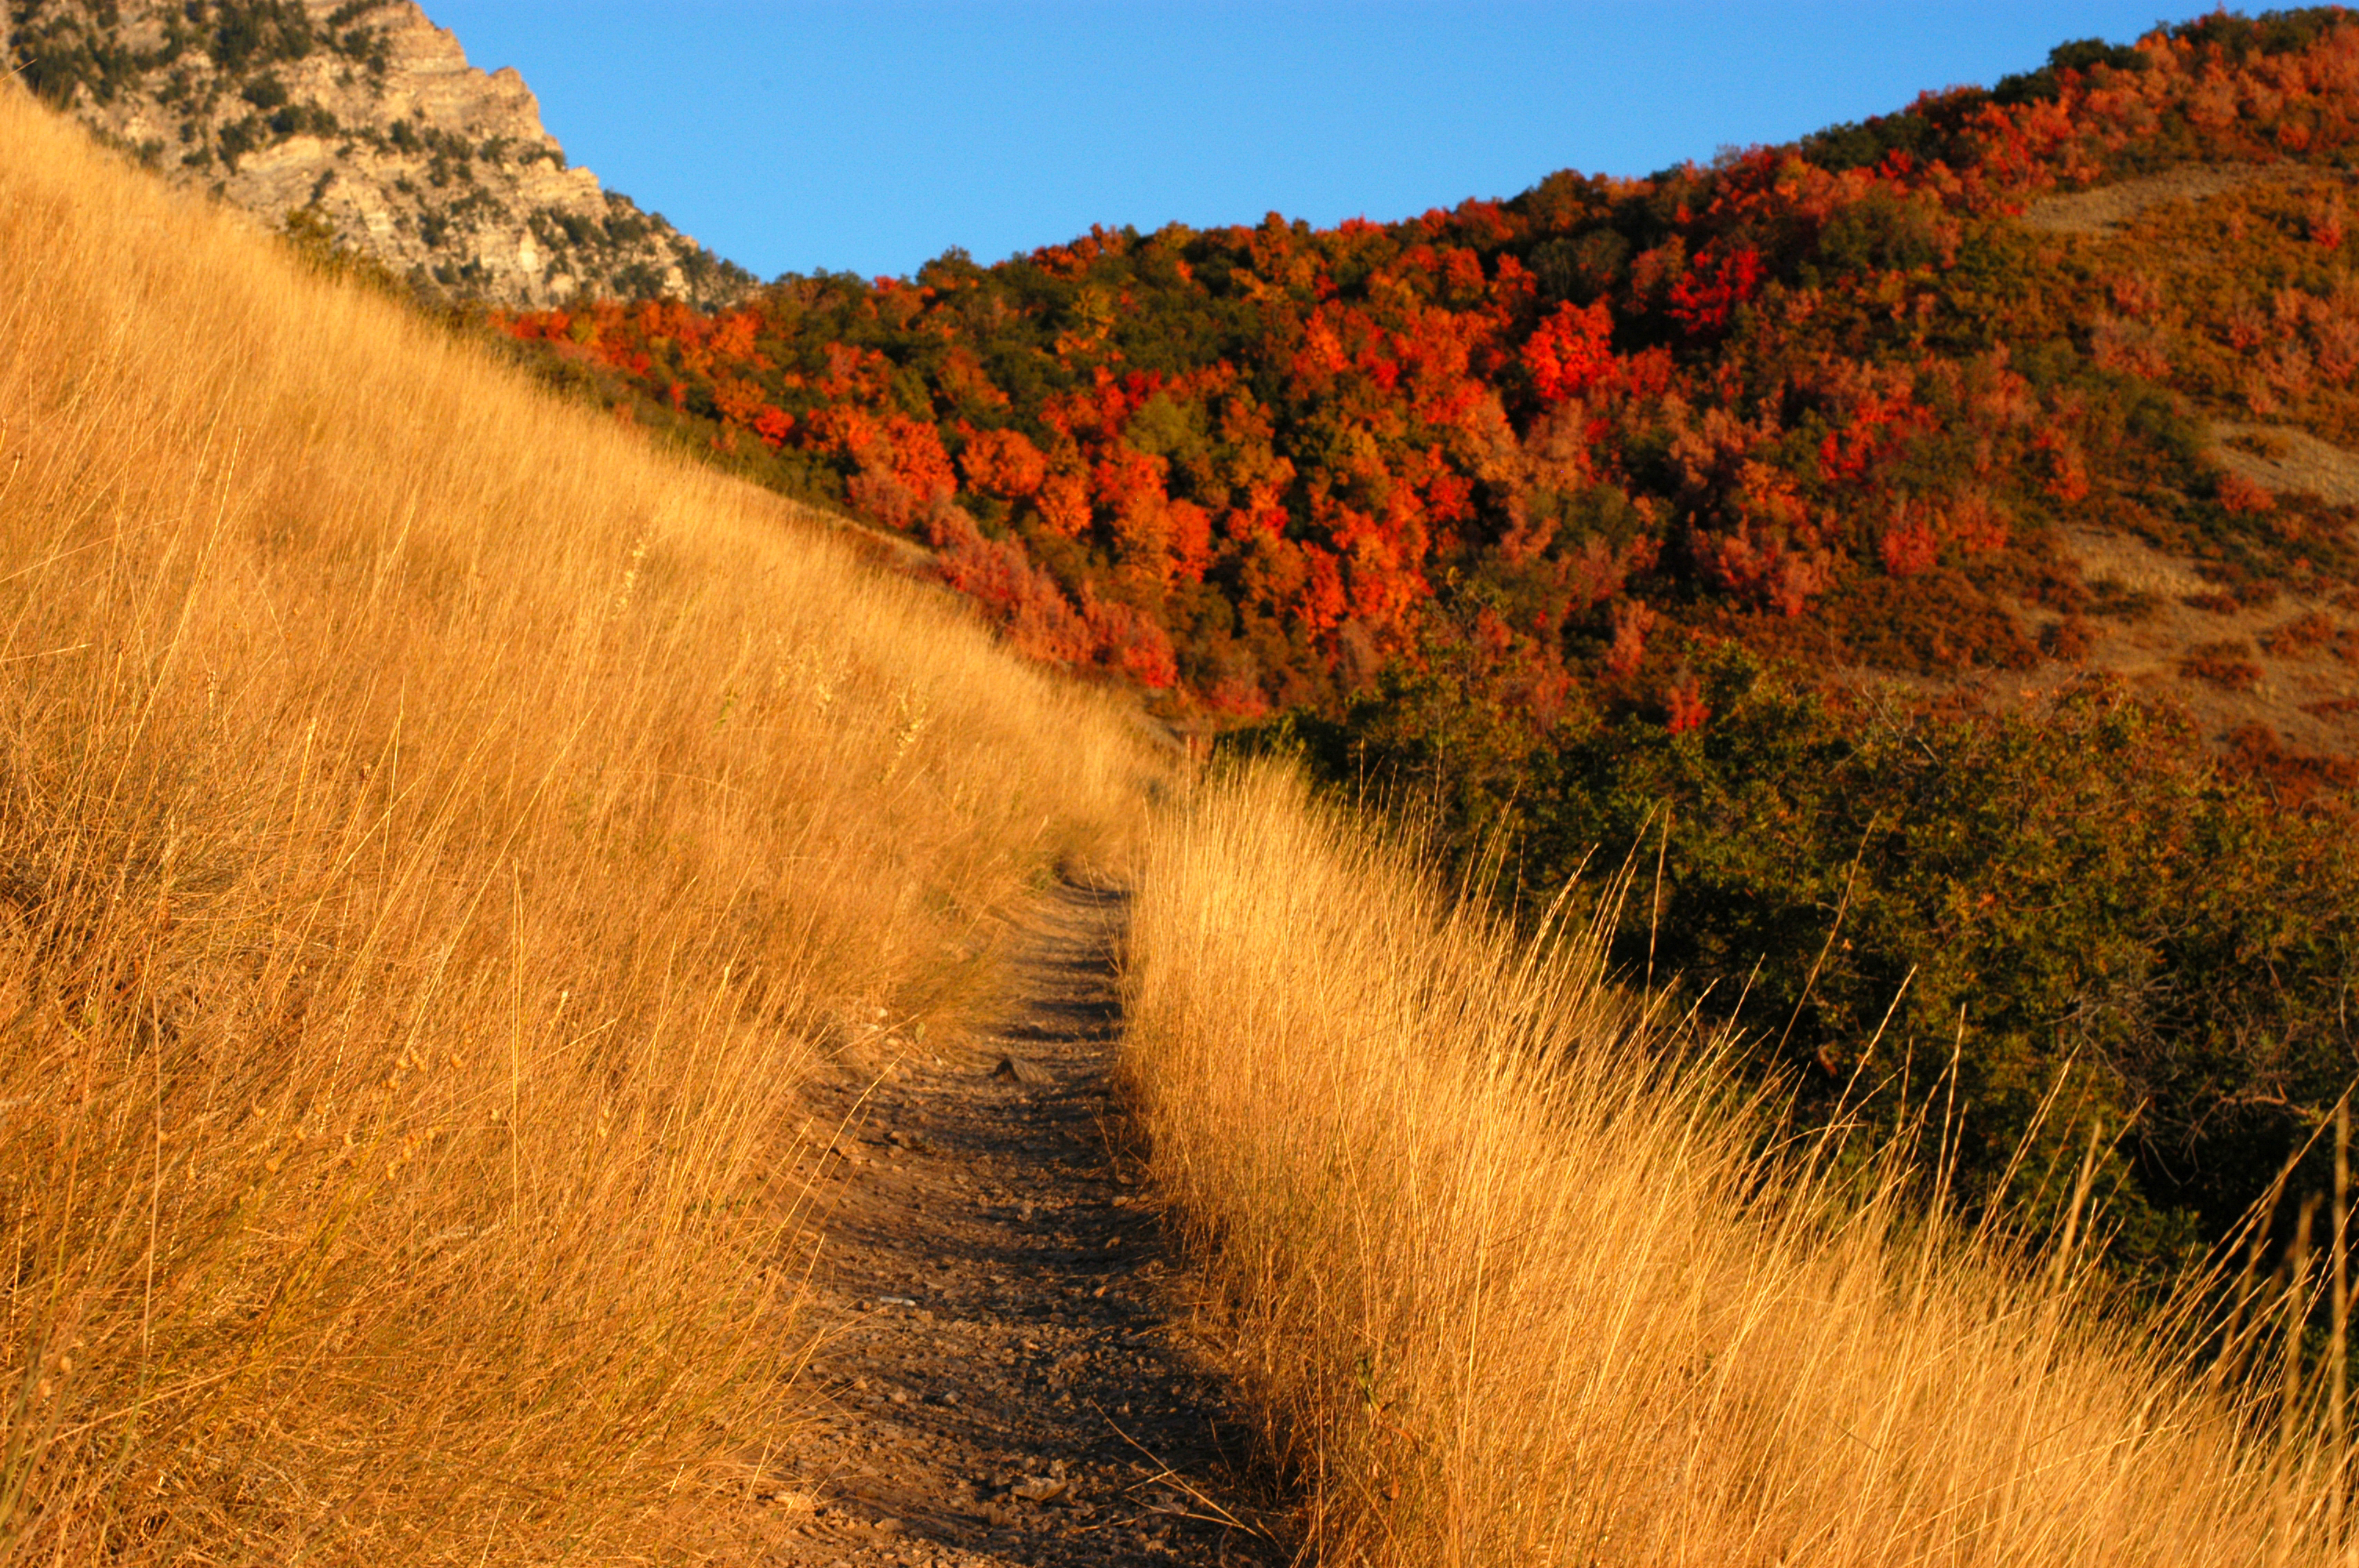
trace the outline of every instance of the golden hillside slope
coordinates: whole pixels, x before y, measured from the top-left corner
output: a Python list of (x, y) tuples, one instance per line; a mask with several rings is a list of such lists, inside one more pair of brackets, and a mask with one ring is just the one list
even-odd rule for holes
[(545, 397), (386, 301), (301, 274), (276, 244), (201, 205), (172, 200), (0, 83), (0, 1162), (8, 1286), (0, 1330), (0, 1560), (608, 1561), (645, 1550), (680, 1477), (784, 1394), (779, 1295), (804, 1256), (780, 1170), (798, 1072), (833, 1038), (954, 1004), (990, 914), (1052, 862), (1119, 829), (1141, 772), (1112, 707), (1022, 667), (938, 595), (875, 577), (769, 497), (653, 453), (641, 439)]
[[(1163, 1178), (1211, 1281), (1232, 1303), (1248, 1394), (1305, 1484), (1307, 1520), (1321, 1561), (1402, 1568), (1652, 1568), (2310, 1564), (2348, 1562), (2347, 1464), (2327, 1375), (2286, 1366), (2287, 1332), (2328, 1294), (2317, 1249), (2296, 1281), (2256, 1281), (2237, 1331), (2252, 1381), (2220, 1379), (2183, 1353), (2186, 1336), (2138, 1312), (2108, 1312), (2085, 1251), (2028, 1260), (1925, 1209), (1898, 1161), (1858, 1158), (1831, 1138), (1773, 1138), (1710, 1060), (1697, 1062), (1602, 979), (1589, 942), (1525, 943), (1481, 911), (1459, 907), (1351, 820), (1310, 807), (1294, 781), (1265, 772), (1218, 782), (1161, 824), (1145, 859), (1132, 932), (1126, 1071)], [(1940, 1137), (1944, 1065), (1919, 1062), (1916, 1095)]]
[[(797, 1077), (821, 1049), (958, 1005), (977, 989), (991, 916), (1059, 858), (1118, 842), (1151, 773), (1113, 706), (1017, 665), (940, 596), (862, 571), (806, 519), (538, 393), (387, 302), (300, 274), (271, 242), (152, 187), (0, 87), (0, 1184), (1, 1562), (607, 1562), (664, 1555), (701, 1465), (792, 1404), (791, 1288), (810, 1252), (791, 1170)], [(1231, 1304), (1250, 1397), (1299, 1466), (1311, 1530), (1334, 1561), (1408, 1564), (2325, 1563), (2340, 1555), (2343, 1494), (2324, 1379), (2292, 1379), (2287, 1401), (2202, 1381), (2135, 1319), (2101, 1320), (2079, 1268), (2029, 1269), (1807, 1151), (1772, 1150), (1719, 1078), (1676, 1065), (1573, 945), (1537, 952), (1449, 902), (1281, 779), (1203, 788), (1149, 846), (1129, 946), (1127, 1076), (1171, 1210)], [(2267, 1360), (2322, 1290), (2318, 1271), (2251, 1295), (2245, 1338)]]

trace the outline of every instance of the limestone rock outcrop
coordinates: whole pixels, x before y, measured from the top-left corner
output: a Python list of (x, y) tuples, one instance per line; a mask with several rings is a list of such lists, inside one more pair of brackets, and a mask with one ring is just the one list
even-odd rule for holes
[(756, 281), (573, 165), (542, 124), (536, 97), (513, 68), (488, 73), (470, 64), (459, 41), (409, 0), (2, 0), (9, 63), (33, 90), (175, 182), (210, 190), (276, 228), (288, 225), (377, 260), (394, 274), (446, 295), (514, 306), (557, 305), (576, 297), (670, 297), (709, 307), (742, 297)]

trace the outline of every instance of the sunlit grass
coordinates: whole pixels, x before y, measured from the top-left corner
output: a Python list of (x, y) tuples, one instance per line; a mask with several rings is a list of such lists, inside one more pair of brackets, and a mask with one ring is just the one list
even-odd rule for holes
[[(1896, 1162), (1835, 1156), (1838, 1143), (1776, 1137), (1762, 1107), (1602, 979), (1578, 932), (1537, 947), (1442, 892), (1277, 772), (1213, 784), (1167, 821), (1147, 853), (1131, 939), (1126, 1072), (1179, 1222), (1232, 1312), (1246, 1390), (1305, 1491), (1321, 1561), (1393, 1564), (2191, 1564), (2336, 1562), (2337, 1455), (2328, 1379), (2216, 1378), (2184, 1354), (2186, 1337), (2136, 1311), (2106, 1312), (2085, 1249), (2029, 1260), (1926, 1210)], [(2246, 1368), (2284, 1357), (2288, 1313), (2324, 1293), (2316, 1253), (2297, 1293), (2263, 1286), (2246, 1320)]]
[(174, 201), (0, 83), (0, 1556), (11, 1561), (608, 1561), (650, 1550), (709, 1457), (779, 1419), (799, 1342), (784, 1313), (808, 1253), (788, 1165), (798, 1123), (791, 1097), (816, 1054), (859, 1033), (956, 1009), (977, 988), (995, 913), (1063, 855), (1103, 850), (1128, 815), (1139, 769), (1112, 705), (1020, 665), (935, 591), (877, 578), (771, 497), (656, 454), (638, 437), (550, 400), (383, 298), (302, 273), (274, 243), (202, 204)]

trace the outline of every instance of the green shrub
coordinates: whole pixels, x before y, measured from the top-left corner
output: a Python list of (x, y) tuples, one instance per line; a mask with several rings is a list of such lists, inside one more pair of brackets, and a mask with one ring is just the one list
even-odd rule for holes
[(2207, 759), (2187, 722), (2093, 683), (2030, 713), (1814, 695), (1730, 649), (1705, 657), (1699, 670), (1709, 721), (1682, 735), (1637, 708), (1536, 734), (1441, 676), (1397, 676), (1340, 724), (1295, 719), (1281, 731), (1331, 784), (1381, 792), (1437, 821), (1440, 843), (1469, 876), (1496, 865), (1500, 896), (1529, 909), (1626, 862), (1633, 880), (1606, 912), (1617, 968), (1740, 1028), (1755, 1071), (1789, 1077), (1804, 1114), (1897, 1119), (1954, 1069), (1953, 1155), (1962, 1194), (2037, 1222), (2052, 1215), (2093, 1130), (2104, 1139), (2104, 1183), (2122, 1266), (2161, 1277), (2226, 1233), (2352, 1080), (2352, 991), (2359, 986), (2359, 876), (2343, 820), (2292, 815)]
[(2062, 92), (2061, 73), (2068, 71), (2086, 75), (2098, 70), (2144, 71), (2149, 64), (2144, 54), (2132, 45), (2111, 45), (2099, 38), (2070, 41), (2050, 50), (2048, 64), (2038, 70), (2003, 77), (1993, 90), (1992, 96), (1998, 103), (2010, 106), (2038, 101), (2054, 101)]

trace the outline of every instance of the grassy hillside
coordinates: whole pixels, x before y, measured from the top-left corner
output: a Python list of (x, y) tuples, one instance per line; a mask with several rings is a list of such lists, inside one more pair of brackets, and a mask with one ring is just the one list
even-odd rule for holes
[[(1113, 699), (1015, 660), (1009, 640), (1154, 678), (1196, 679), (1119, 572), (1066, 580), (1028, 553), (1027, 513), (928, 500), (874, 447), (849, 446), (848, 497), (933, 535), (951, 575), (1008, 612), (997, 639), (946, 593), (860, 570), (824, 522), (529, 385), (493, 355), (146, 181), (9, 88), (0, 90), (0, 925), (1, 1558), (10, 1561), (615, 1562), (683, 1552), (716, 1459), (793, 1414), (794, 1288), (821, 1227), (802, 1207), (799, 1078), (825, 1051), (880, 1052), (984, 994), (995, 915), (1062, 858), (1125, 852), (1157, 773)], [(2311, 1006), (2351, 973), (2332, 824), (2254, 806), (2118, 694), (2027, 719), (1832, 707), (1712, 640), (1807, 621), (1690, 583), (1599, 707), (1540, 714), (1505, 580), (1473, 572), (1350, 706), (1342, 620), (1299, 644), (1344, 758), (1453, 784), (1466, 847), (1500, 829), (1505, 800), (1551, 895), (1575, 840), (1701, 817), (1710, 830), (1600, 895), (1594, 930), (1518, 930), (1267, 770), (1178, 792), (1140, 850), (1124, 1068), (1165, 1202), (1330, 1559), (1387, 1563), (2322, 1563), (2348, 1552), (2343, 1195), (2238, 1257), (2257, 1269), (2159, 1317), (2118, 1295), (2087, 1241), (2119, 1176), (2125, 1104), (2048, 1072), (2053, 1015), (2170, 1021), (2177, 980), (2111, 938), (2183, 939), (2215, 914), (2230, 957)], [(1095, 371), (1061, 390), (1093, 528), (1138, 544), (1195, 536), (1167, 474), (1277, 452), (1244, 381), (1201, 405)], [(1769, 963), (1840, 1091), (1816, 1133), (1733, 1071), (1746, 1045), (1647, 980), (1646, 961)], [(2137, 74), (2179, 91), (2359, 46), (2342, 26), (2166, 38), (2147, 68), (2095, 57), (1955, 110), (1975, 136)], [(1702, 335), (1589, 342), (1629, 375), (1668, 365), (1688, 390), (1564, 378), (1599, 296), (1550, 302), (1560, 391), (1727, 434)], [(1951, 962), (1905, 987), (2016, 999), (2030, 1021), (1991, 1058), (1869, 1011), (1911, 942)], [(2194, 517), (2337, 524), (2332, 504), (2240, 501), (2227, 468), (2135, 421), (2085, 461), (2158, 462)], [(2342, 1195), (2331, 1074), (2235, 1080), (2244, 1098)], [(1317, 244), (1426, 243), (1373, 230), (1263, 240), (1287, 284), (1239, 282), (1238, 319), (1319, 324)], [(1729, 283), (1719, 346), (1769, 329), (1733, 251), (1673, 277), (1650, 332), (1704, 322)], [(973, 419), (976, 473), (1053, 507), (1077, 470)], [(846, 349), (801, 374), (844, 376), (842, 438), (920, 426), (858, 401), (924, 389)], [(1520, 566), (1563, 578), (1629, 565), (1571, 510)], [(1864, 204), (1949, 201), (1892, 160), (1885, 128), (1839, 183)], [(1297, 399), (1342, 463), (1365, 453), (1343, 367)], [(1773, 445), (1798, 462), (1917, 460), (1799, 419)], [(1449, 355), (1450, 314), (1380, 267), (1325, 278), (1418, 312)], [(1324, 546), (1292, 515), (1223, 536), (1266, 565)], [(1492, 289), (1506, 242), (1434, 249), (1433, 278)], [(1989, 1067), (2014, 1064), (2027, 1142), (1977, 1117)], [(1759, 454), (1711, 470), (1747, 495), (1780, 483)], [(2203, 1079), (2175, 1025), (2131, 1040)], [(1921, 581), (1876, 550), (1838, 584)], [(1962, 1213), (1977, 1159), (2000, 1164), (1977, 1226)], [(1861, 281), (1853, 325), (1903, 319)], [(595, 361), (610, 316), (557, 338)], [(1338, 482), (1271, 505), (1358, 506)], [(2025, 1216), (2058, 1245), (2017, 1250)]]
[[(2058, 1248), (2027, 1258), (1908, 1193), (1908, 1148), (1799, 1133), (1738, 1091), (1714, 1043), (1600, 983), (1599, 953), (1578, 927), (1527, 942), (1305, 795), (1298, 782), (1265, 770), (1206, 786), (1155, 836), (1133, 931), (1127, 1070), (1184, 1228), (1233, 1312), (1248, 1389), (1302, 1485), (1321, 1561), (1377, 1564), (2087, 1564), (2330, 1563), (2351, 1550), (2342, 1384), (2299, 1348), (2307, 1315), (2340, 1302), (2341, 1261), (2310, 1249), (2276, 1279), (2250, 1281), (2199, 1363), (2193, 1322), (2114, 1311), (2070, 1224)], [(1922, 1061), (1906, 1087), (1927, 1150), (1945, 1165), (1956, 1141), (1958, 1087), (1940, 1062)], [(2097, 1143), (2039, 1173), (2085, 1227)]]
[(0, 1173), (7, 1273), (0, 1311), (0, 1560), (39, 1561), (614, 1562), (655, 1550), (712, 1457), (792, 1406), (793, 1287), (812, 1240), (798, 1213), (796, 1083), (814, 1055), (955, 1012), (987, 965), (994, 914), (1062, 856), (1105, 849), (1131, 814), (1142, 769), (1112, 708), (1016, 663), (946, 597), (861, 571), (809, 516), (549, 397), (385, 299), (302, 272), (278, 244), (101, 155), (15, 87), (0, 84)]

